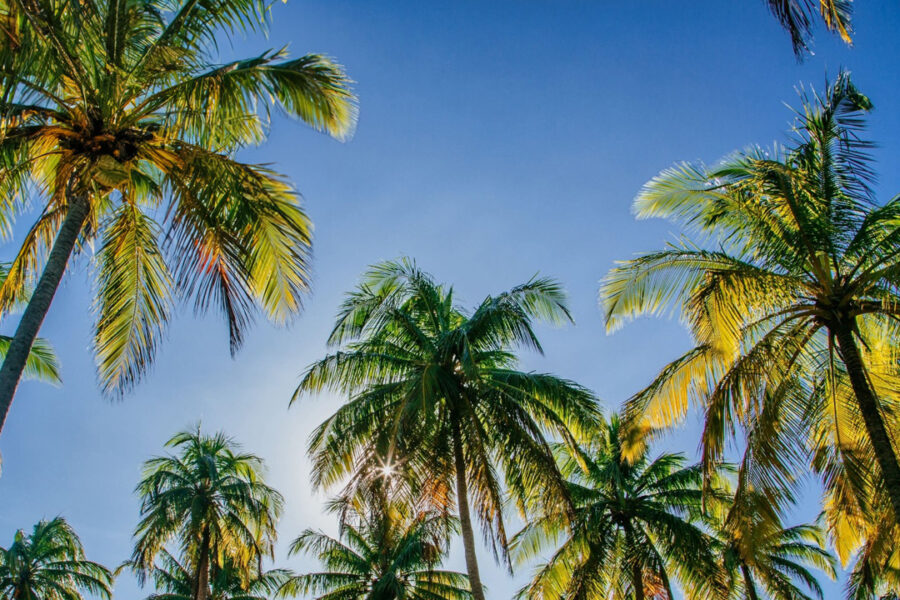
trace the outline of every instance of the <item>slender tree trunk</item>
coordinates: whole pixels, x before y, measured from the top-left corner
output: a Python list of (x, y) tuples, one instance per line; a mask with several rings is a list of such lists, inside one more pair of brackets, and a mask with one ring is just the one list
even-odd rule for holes
[(463, 451), (461, 433), (459, 424), (453, 415), (453, 444), (456, 478), (457, 500), (467, 571), (474, 600), (485, 600), (483, 588), (480, 577), (475, 548), (475, 542), (467, 496), (466, 467)]
[(68, 210), (53, 244), (44, 269), (22, 316), (10, 345), (5, 359), (0, 367), (0, 432), (2, 430), (20, 379), (35, 339), (52, 302), (80, 233), (89, 214), (89, 203), (85, 196), (76, 196), (71, 198)]
[[(644, 600), (643, 574), (641, 564), (634, 555), (631, 564), (631, 575), (633, 591), (633, 600)], [(626, 526), (625, 535), (625, 543), (627, 548), (633, 548), (634, 540), (630, 527)]]
[(209, 558), (210, 550), (210, 534), (208, 526), (204, 526), (202, 531), (199, 551), (200, 555), (199, 558), (196, 579), (196, 587), (194, 595), (194, 600), (207, 600), (209, 593), (209, 580), (210, 562)]
[(741, 571), (745, 584), (745, 588), (748, 600), (759, 600), (759, 597), (749, 569), (746, 564), (741, 564)]
[(644, 600), (643, 577), (641, 566), (636, 560), (632, 564), (631, 571), (632, 583), (634, 591), (634, 600)]
[(900, 523), (900, 467), (891, 440), (880, 412), (877, 399), (868, 379), (854, 336), (852, 320), (839, 323), (834, 330), (838, 343), (840, 353), (850, 378), (853, 391), (880, 469), (893, 508), (895, 519)]
[(675, 596), (671, 587), (671, 584), (664, 566), (662, 566), (659, 575), (662, 580), (667, 597), (667, 600), (675, 600), (676, 596)]

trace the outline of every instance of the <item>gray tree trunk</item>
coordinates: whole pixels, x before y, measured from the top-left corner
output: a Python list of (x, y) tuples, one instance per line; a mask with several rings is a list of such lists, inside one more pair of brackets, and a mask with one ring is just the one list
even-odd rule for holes
[(196, 582), (196, 587), (194, 591), (194, 600), (207, 600), (209, 593), (210, 563), (210, 531), (209, 526), (204, 526), (202, 530), (197, 573), (195, 580)]
[(643, 575), (641, 567), (639, 563), (635, 561), (631, 566), (632, 574), (632, 585), (634, 589), (634, 600), (644, 600), (645, 596), (643, 586)]
[(853, 319), (838, 324), (833, 330), (837, 339), (840, 355), (846, 367), (862, 418), (875, 454), (896, 519), (900, 522), (900, 467), (888, 432), (880, 412), (877, 399), (868, 379), (866, 372), (854, 335)]
[[(641, 563), (638, 559), (636, 549), (634, 548), (635, 540), (630, 526), (626, 522), (625, 527), (625, 546), (629, 549), (626, 555), (626, 560), (631, 558), (631, 576), (633, 591), (633, 600), (644, 600), (645, 596), (644, 591), (643, 571)], [(632, 554), (629, 558), (628, 554)]]
[(70, 199), (68, 210), (53, 244), (43, 271), (22, 316), (10, 345), (5, 359), (0, 367), (0, 432), (3, 427), (29, 354), (60, 283), (80, 233), (89, 213), (89, 204), (86, 197), (77, 196)]
[(454, 423), (453, 431), (454, 437), (453, 441), (456, 478), (457, 500), (467, 571), (474, 600), (485, 600), (483, 588), (480, 577), (475, 548), (475, 541), (467, 495), (466, 468), (462, 445), (461, 432), (458, 423)]
[(759, 600), (759, 597), (749, 569), (746, 564), (741, 563), (741, 570), (745, 584), (745, 588), (748, 600)]

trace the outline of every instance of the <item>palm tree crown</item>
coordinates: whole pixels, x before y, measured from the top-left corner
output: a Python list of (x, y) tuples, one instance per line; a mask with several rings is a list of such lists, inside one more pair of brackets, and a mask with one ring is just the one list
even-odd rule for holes
[(530, 489), (543, 489), (549, 502), (566, 502), (567, 490), (554, 462), (546, 436), (550, 431), (567, 439), (589, 430), (599, 417), (592, 394), (573, 383), (553, 376), (516, 370), (515, 345), (541, 349), (532, 324), (537, 317), (557, 321), (570, 319), (559, 285), (548, 279), (536, 279), (497, 296), (488, 296), (472, 313), (455, 306), (452, 289), (440, 285), (409, 261), (385, 263), (371, 268), (360, 287), (346, 299), (329, 341), (342, 349), (309, 367), (296, 393), (315, 392), (327, 387), (349, 395), (349, 401), (316, 430), (311, 440), (315, 483), (329, 485), (346, 476), (363, 477), (386, 463), (403, 477), (420, 481), (428, 492), (451, 500), (453, 482), (474, 598), (483, 599), (474, 548), (469, 499), (497, 553), (505, 553), (507, 537), (502, 514), (502, 481), (516, 498), (525, 498)]
[(137, 528), (132, 563), (142, 581), (153, 572), (156, 559), (169, 544), (176, 544), (181, 550), (195, 586), (193, 600), (207, 600), (216, 573), (224, 568), (240, 569), (247, 577), (264, 556), (271, 555), (276, 535), (275, 527), (283, 502), (281, 495), (264, 483), (261, 476), (262, 462), (257, 456), (240, 452), (235, 443), (222, 434), (204, 436), (199, 430), (177, 433), (166, 445), (180, 450), (180, 454), (152, 459), (145, 463), (144, 476), (137, 489), (142, 498), (142, 519)]
[(560, 446), (557, 455), (575, 504), (575, 518), (568, 528), (566, 515), (558, 511), (548, 511), (534, 517), (514, 539), (515, 554), (522, 561), (528, 560), (559, 544), (547, 563), (538, 568), (531, 582), (520, 591), (519, 598), (534, 600), (560, 599), (580, 600), (663, 598), (673, 600), (672, 578), (705, 591), (712, 589), (716, 572), (711, 540), (699, 521), (702, 505), (701, 472), (698, 466), (686, 466), (682, 455), (664, 453), (651, 461), (645, 442), (637, 442), (616, 415), (606, 427), (593, 437), (588, 448), (574, 450)]
[(0, 5), (0, 187), (3, 230), (15, 214), (39, 201), (42, 212), (25, 237), (0, 290), (0, 311), (6, 311), (27, 283), (37, 282), (0, 375), (0, 427), (13, 396), (21, 368), (73, 251), (96, 241), (97, 292), (94, 345), (101, 383), (106, 392), (121, 392), (134, 384), (151, 363), (176, 295), (192, 298), (195, 310), (219, 309), (227, 318), (233, 352), (257, 309), (279, 322), (297, 312), (308, 283), (309, 222), (290, 183), (269, 168), (234, 160), (236, 150), (264, 140), (271, 111), (276, 108), (340, 139), (350, 133), (356, 112), (343, 69), (315, 53), (291, 60), (282, 49), (217, 65), (214, 49), (233, 33), (267, 28), (269, 3), (258, 0), (99, 0), (91, 2), (60, 0), (1, 0)]
[(7, 548), (0, 548), (0, 597), (18, 600), (82, 600), (84, 591), (107, 600), (111, 599), (113, 580), (111, 572), (99, 564), (86, 560), (83, 547), (77, 535), (63, 518), (58, 517), (48, 521), (43, 520), (36, 524), (29, 535), (21, 530), (16, 533), (13, 544)]
[[(900, 332), (896, 319), (900, 312), (900, 246), (896, 224), (900, 209), (900, 198), (879, 206), (872, 198), (870, 144), (860, 138), (864, 115), (871, 105), (843, 72), (824, 94), (806, 98), (796, 126), (793, 147), (771, 153), (759, 149), (739, 154), (713, 169), (686, 165), (666, 171), (646, 185), (635, 202), (639, 217), (663, 217), (682, 222), (716, 247), (709, 249), (687, 242), (622, 263), (610, 273), (601, 292), (610, 328), (642, 313), (658, 313), (671, 303), (679, 304), (697, 346), (664, 369), (655, 381), (631, 401), (631, 412), (647, 414), (662, 426), (682, 417), (692, 401), (702, 406), (705, 414), (702, 442), (703, 461), (710, 473), (722, 453), (724, 440), (739, 424), (759, 439), (774, 442), (772, 435), (781, 434), (786, 447), (801, 445), (795, 456), (806, 457), (805, 446), (822, 448), (823, 439), (832, 439), (825, 449), (840, 458), (843, 449), (862, 445), (883, 485), (875, 486), (868, 500), (859, 493), (863, 507), (883, 493), (900, 515), (900, 467), (887, 430), (895, 428)], [(770, 452), (767, 459), (776, 464), (790, 455)]]
[(345, 517), (341, 525), (340, 540), (310, 529), (303, 532), (291, 545), (291, 553), (314, 553), (328, 571), (305, 574), (294, 578), (281, 589), (284, 595), (313, 594), (320, 600), (339, 598), (350, 600), (464, 600), (472, 598), (467, 575), (438, 568), (448, 549), (448, 536), (457, 525), (447, 514), (396, 501), (364, 502), (356, 497), (349, 507), (344, 508)]

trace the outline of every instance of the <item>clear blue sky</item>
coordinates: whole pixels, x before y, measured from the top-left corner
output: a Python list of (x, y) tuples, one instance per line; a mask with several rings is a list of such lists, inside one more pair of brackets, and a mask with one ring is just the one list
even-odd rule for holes
[[(596, 302), (598, 282), (615, 260), (658, 247), (674, 233), (666, 222), (636, 222), (630, 214), (631, 199), (646, 180), (678, 160), (713, 160), (740, 147), (784, 141), (799, 81), (820, 84), (844, 65), (875, 103), (870, 136), (878, 142), (881, 199), (900, 191), (900, 6), (892, 2), (858, 0), (855, 47), (848, 49), (820, 31), (813, 56), (797, 64), (787, 38), (759, 0), (626, 1), (592, 0), (445, 0), (413, 1), (292, 0), (273, 6), (274, 24), (269, 40), (248, 39), (223, 50), (228, 57), (288, 43), (294, 55), (319, 51), (338, 58), (356, 81), (362, 110), (355, 138), (343, 145), (286, 120), (276, 118), (269, 143), (244, 155), (248, 160), (272, 162), (295, 181), (315, 222), (315, 289), (304, 314), (287, 330), (259, 323), (236, 360), (229, 358), (225, 325), (215, 318), (195, 319), (188, 308), (180, 311), (148, 380), (121, 403), (100, 397), (89, 350), (92, 296), (86, 259), (79, 261), (57, 296), (42, 333), (54, 342), (62, 359), (65, 384), (60, 389), (27, 381), (21, 386), (0, 442), (4, 463), (0, 486), (0, 545), (8, 545), (15, 529), (61, 513), (75, 525), (92, 558), (113, 566), (128, 557), (139, 504), (133, 492), (143, 460), (159, 452), (169, 435), (201, 419), (205, 429), (224, 429), (269, 463), (271, 483), (288, 497), (276, 563), (301, 570), (312, 563), (285, 557), (286, 545), (306, 526), (334, 529), (333, 518), (321, 515), (324, 494), (310, 492), (304, 442), (312, 428), (336, 407), (339, 398), (323, 397), (288, 410), (287, 402), (303, 368), (325, 352), (324, 341), (342, 295), (370, 263), (403, 255), (415, 257), (422, 267), (455, 286), (459, 296), (470, 304), (540, 273), (560, 278), (568, 289), (577, 326), (542, 330), (547, 356), (525, 356), (525, 366), (572, 378), (596, 391), (610, 411), (688, 346), (688, 337), (676, 321), (645, 319), (607, 337)], [(505, 599), (527, 579), (527, 568), (511, 579), (481, 552), (490, 598)], [(665, 446), (693, 453), (697, 443), (691, 424), (668, 439)], [(126, 575), (116, 585), (119, 599), (145, 597)], [(463, 569), (461, 553), (454, 548), (450, 566)], [(817, 497), (809, 495), (805, 515), (814, 514)]]

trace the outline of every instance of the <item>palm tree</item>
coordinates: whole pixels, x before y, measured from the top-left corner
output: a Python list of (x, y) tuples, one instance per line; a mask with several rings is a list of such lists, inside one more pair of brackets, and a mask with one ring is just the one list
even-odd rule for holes
[(12, 600), (82, 600), (84, 591), (107, 600), (111, 598), (113, 579), (111, 572), (99, 564), (86, 560), (83, 547), (77, 535), (63, 518), (58, 517), (48, 521), (43, 520), (36, 524), (30, 535), (21, 530), (16, 533), (13, 544), (7, 548), (0, 548), (0, 597)]
[[(682, 417), (692, 401), (704, 406), (703, 461), (711, 470), (721, 455), (724, 439), (735, 427), (765, 413), (782, 418), (790, 411), (794, 422), (814, 426), (801, 415), (817, 412), (806, 400), (836, 410), (841, 398), (852, 398), (895, 514), (900, 516), (900, 469), (885, 420), (894, 418), (890, 409), (900, 378), (897, 365), (900, 265), (900, 245), (896, 226), (900, 197), (878, 206), (872, 198), (870, 144), (859, 137), (871, 102), (857, 90), (846, 73), (841, 73), (823, 96), (804, 97), (791, 149), (755, 150), (733, 156), (714, 169), (687, 165), (665, 171), (646, 185), (634, 203), (639, 217), (665, 217), (685, 224), (714, 246), (713, 250), (687, 242), (622, 263), (610, 272), (601, 291), (610, 330), (639, 314), (658, 313), (671, 304), (679, 304), (697, 346), (664, 369), (655, 381), (630, 402), (631, 410), (667, 424)], [(869, 348), (877, 349), (878, 363), (864, 360)], [(839, 393), (846, 386), (853, 394)]]
[(168, 544), (176, 544), (181, 548), (194, 585), (192, 600), (209, 600), (210, 584), (216, 573), (228, 566), (249, 575), (256, 561), (257, 573), (262, 572), (259, 563), (263, 556), (271, 555), (276, 537), (276, 523), (284, 501), (279, 493), (265, 484), (262, 478), (262, 460), (251, 454), (243, 453), (233, 441), (220, 433), (210, 436), (203, 435), (199, 429), (175, 434), (166, 445), (179, 450), (179, 454), (151, 459), (145, 463), (143, 479), (136, 489), (142, 498), (141, 520), (135, 533), (136, 541), (131, 562), (142, 583), (153, 572), (157, 556), (163, 554)]
[(534, 279), (497, 296), (487, 296), (472, 313), (454, 305), (453, 289), (440, 285), (408, 260), (378, 264), (367, 273), (362, 284), (346, 298), (329, 342), (340, 349), (308, 368), (294, 397), (328, 388), (347, 394), (350, 399), (314, 432), (309, 448), (314, 457), (313, 479), (317, 485), (330, 485), (348, 476), (362, 477), (380, 467), (421, 483), (423, 492), (453, 501), (453, 486), (473, 598), (484, 600), (476, 556), (471, 514), (474, 509), (497, 557), (506, 554), (507, 538), (502, 511), (503, 504), (502, 481), (516, 499), (526, 498), (529, 490), (543, 489), (549, 502), (568, 504), (568, 490), (555, 464), (546, 435), (552, 432), (569, 441), (594, 427), (600, 415), (592, 394), (574, 383), (550, 375), (518, 371), (514, 347), (521, 346), (542, 350), (532, 325), (537, 318), (557, 322), (570, 320), (560, 285), (548, 279)]
[(575, 504), (575, 518), (567, 529), (567, 516), (558, 510), (536, 515), (514, 538), (514, 548), (518, 559), (525, 562), (551, 548), (556, 548), (549, 560), (537, 569), (531, 582), (520, 591), (518, 597), (524, 599), (613, 600), (656, 598), (674, 600), (671, 582), (674, 577), (684, 586), (708, 592), (714, 588), (716, 575), (712, 538), (706, 534), (699, 519), (702, 508), (701, 471), (698, 466), (686, 466), (683, 455), (666, 453), (650, 460), (646, 443), (635, 444), (632, 434), (617, 416), (612, 416), (607, 427), (593, 437), (589, 446), (576, 452), (560, 445), (557, 455)]
[(811, 567), (824, 571), (831, 579), (835, 579), (835, 559), (825, 548), (825, 536), (819, 525), (802, 525), (785, 527), (777, 510), (780, 501), (772, 502), (765, 490), (757, 490), (747, 472), (752, 466), (745, 456), (738, 474), (738, 486), (733, 497), (725, 497), (711, 506), (707, 505), (706, 519), (716, 538), (715, 549), (723, 575), (723, 599), (808, 600), (812, 597), (805, 592), (804, 587), (819, 600), (823, 599), (823, 591)]
[(814, 566), (824, 571), (834, 580), (835, 574), (834, 559), (824, 548), (824, 537), (818, 527), (807, 525), (800, 525), (777, 530), (756, 536), (752, 541), (734, 537), (727, 532), (721, 532), (719, 548), (723, 568), (728, 575), (726, 579), (731, 598), (745, 598), (752, 600), (767, 598), (774, 600), (807, 600), (811, 597), (797, 584), (803, 584), (820, 600), (824, 597), (820, 584), (807, 565)]
[(348, 507), (341, 507), (345, 517), (341, 524), (340, 540), (307, 528), (292, 544), (290, 553), (314, 553), (328, 571), (311, 573), (292, 578), (281, 590), (282, 595), (315, 594), (317, 599), (372, 600), (466, 600), (472, 598), (468, 579), (465, 574), (438, 569), (448, 550), (448, 536), (456, 528), (456, 522), (445, 513), (431, 510), (421, 510), (417, 506), (395, 501), (368, 502), (363, 504), (358, 496)]
[(94, 346), (103, 390), (120, 393), (135, 384), (152, 361), (176, 295), (191, 298), (198, 313), (215, 307), (227, 317), (232, 352), (236, 351), (257, 308), (279, 323), (298, 311), (307, 285), (311, 226), (290, 183), (267, 167), (236, 161), (237, 150), (264, 141), (270, 111), (276, 108), (340, 139), (349, 134), (356, 114), (347, 79), (340, 67), (319, 54), (288, 60), (284, 49), (217, 65), (214, 50), (233, 33), (267, 28), (269, 3), (255, 0), (99, 0), (87, 3), (64, 0), (3, 0), (0, 4), (0, 191), (6, 221), (40, 198), (42, 212), (27, 234), (0, 288), (0, 312), (7, 310), (26, 284), (36, 283), (0, 371), (0, 429), (11, 402), (29, 352), (74, 250), (97, 241), (97, 286)]
[[(209, 600), (272, 600), (278, 590), (293, 576), (289, 570), (275, 569), (259, 572), (251, 572), (249, 577), (231, 561), (226, 561), (220, 568), (216, 569), (210, 579)], [(147, 600), (193, 600), (195, 591), (194, 573), (190, 567), (183, 564), (173, 555), (163, 549), (157, 563), (151, 568), (150, 573), (156, 592), (148, 596)]]
[(782, 26), (790, 35), (795, 55), (800, 59), (805, 53), (809, 52), (815, 13), (818, 12), (823, 22), (830, 31), (838, 33), (844, 42), (851, 44), (851, 26), (852, 0), (765, 0), (768, 7)]

